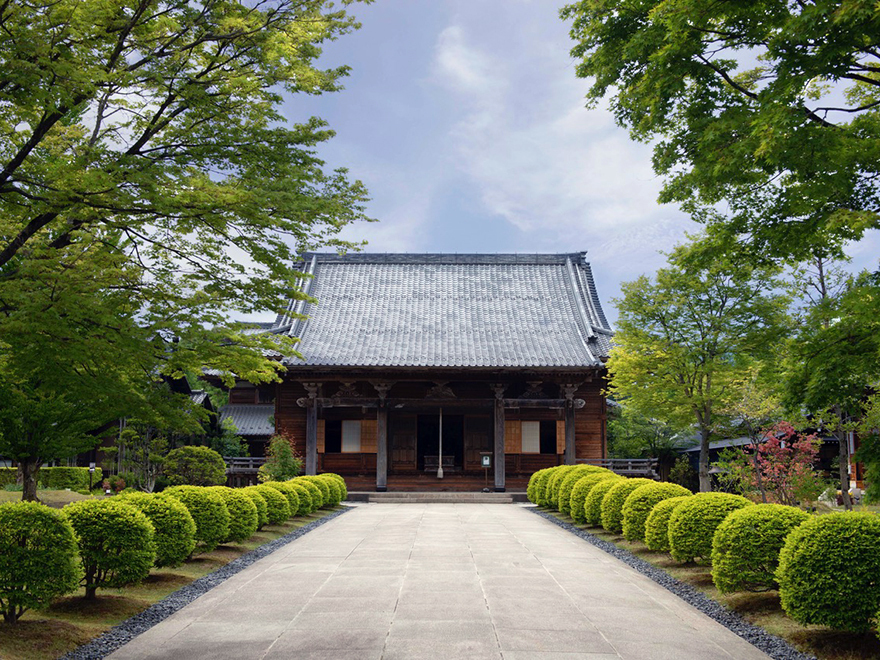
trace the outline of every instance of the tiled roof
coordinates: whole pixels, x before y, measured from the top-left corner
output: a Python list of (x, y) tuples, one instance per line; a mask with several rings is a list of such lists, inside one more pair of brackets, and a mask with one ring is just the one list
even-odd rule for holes
[(308, 255), (302, 269), (313, 277), (304, 281), (308, 293), (319, 301), (315, 304), (293, 303), (290, 310), (307, 315), (308, 321), (296, 321), (282, 314), (275, 325), (302, 339), (297, 349), (306, 359), (286, 358), (288, 365), (406, 367), (599, 367), (608, 355), (612, 333), (603, 313), (590, 268), (582, 253), (568, 254), (507, 255), (392, 254)]
[(243, 436), (270, 436), (274, 434), (275, 430), (273, 417), (275, 412), (274, 404), (264, 405), (227, 405), (221, 408), (220, 413), (221, 424), (225, 419), (231, 419), (235, 425), (237, 434)]

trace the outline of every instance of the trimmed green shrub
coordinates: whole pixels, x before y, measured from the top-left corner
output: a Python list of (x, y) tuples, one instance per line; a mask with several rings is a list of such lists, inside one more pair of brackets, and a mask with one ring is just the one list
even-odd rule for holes
[(601, 522), (601, 509), (603, 500), (608, 491), (622, 481), (624, 481), (623, 477), (615, 474), (615, 477), (601, 480), (592, 487), (589, 492), (584, 501), (584, 523), (590, 526), (599, 526)]
[(728, 515), (715, 531), (712, 549), (712, 575), (715, 586), (723, 593), (738, 591), (766, 591), (777, 588), (775, 573), (779, 560), (779, 555), (788, 534), (795, 528), (810, 518), (809, 514), (794, 507), (776, 504), (759, 504), (734, 511)]
[(566, 476), (577, 470), (579, 466), (575, 465), (564, 465), (556, 468), (553, 474), (548, 481), (546, 489), (545, 497), (547, 501), (547, 506), (555, 509), (558, 508), (559, 489)]
[(776, 573), (782, 607), (791, 618), (802, 624), (817, 624), (853, 632), (868, 632), (880, 608), (880, 517), (869, 513), (840, 512), (812, 517), (793, 530), (786, 539), (780, 554), (779, 565)]
[(330, 497), (328, 502), (325, 502), (326, 505), (336, 507), (342, 500), (342, 492), (336, 480), (330, 476), (321, 474), (323, 475), (317, 475), (316, 479), (321, 479), (328, 486), (330, 493)]
[(170, 451), (163, 461), (163, 473), (169, 484), (176, 485), (209, 486), (226, 484), (226, 466), (221, 455), (208, 447), (196, 446), (184, 446)]
[(288, 482), (282, 482), (268, 481), (263, 483), (263, 485), (273, 488), (285, 496), (288, 501), (289, 513), (289, 517), (292, 517), (296, 516), (299, 509), (299, 497), (296, 489), (294, 489), (292, 484)]
[(267, 506), (265, 498), (256, 490), (251, 487), (246, 487), (241, 489), (241, 492), (250, 497), (257, 510), (258, 518), (258, 522), (257, 529), (260, 530), (268, 523)]
[(155, 533), (154, 540), (156, 551), (154, 567), (173, 567), (182, 564), (192, 553), (195, 547), (196, 523), (184, 504), (174, 497), (163, 494), (151, 494), (140, 492), (130, 492), (119, 495), (119, 500), (138, 508), (152, 523)]
[(276, 489), (262, 484), (249, 487), (255, 489), (265, 499), (267, 506), (267, 512), (268, 524), (273, 525), (278, 525), (283, 523), (291, 517), (290, 514), (289, 502), (286, 496)]
[(82, 575), (77, 556), (77, 544), (73, 528), (62, 512), (33, 502), (14, 502), (0, 505), (0, 611), (7, 623), (14, 623), (28, 609), (43, 609), (49, 606), (53, 599), (77, 589)]
[(646, 520), (644, 540), (649, 549), (656, 552), (669, 552), (669, 543), (668, 526), (670, 517), (675, 509), (692, 495), (668, 498), (659, 502), (653, 507)]
[(346, 500), (348, 497), (347, 485), (343, 477), (335, 473), (322, 473), (326, 476), (336, 479), (341, 491), (342, 496), (340, 502)]
[(298, 477), (290, 482), (300, 484), (308, 490), (311, 498), (311, 508), (309, 513), (316, 511), (323, 505), (323, 493), (319, 487), (315, 484), (310, 482), (306, 477)]
[(85, 598), (94, 600), (97, 588), (116, 588), (140, 582), (147, 577), (155, 559), (154, 529), (147, 516), (133, 506), (121, 500), (111, 499), (102, 500), (92, 499), (69, 503), (63, 509), (75, 532), (84, 576)]
[(536, 487), (536, 494), (537, 500), (536, 504), (543, 507), (549, 506), (550, 502), (548, 498), (548, 488), (549, 482), (556, 472), (561, 466), (556, 466), (551, 468), (547, 468), (539, 477)]
[(224, 486), (216, 486), (208, 488), (222, 497), (229, 513), (230, 519), (228, 532), (221, 542), (226, 543), (240, 543), (246, 541), (256, 532), (258, 525), (258, 512), (256, 506), (249, 496), (237, 490)]
[(645, 478), (628, 478), (610, 488), (603, 498), (601, 506), (601, 521), (603, 528), (612, 533), (621, 533), (623, 520), (623, 507), (629, 495), (642, 486), (656, 484), (653, 480)]
[(725, 493), (704, 492), (694, 495), (675, 508), (670, 517), (668, 528), (670, 553), (675, 560), (682, 562), (690, 562), (698, 558), (710, 558), (712, 550), (712, 539), (717, 528), (732, 511), (748, 506), (753, 506), (752, 502), (741, 496)]
[(602, 480), (617, 478), (617, 475), (609, 471), (608, 472), (588, 474), (579, 478), (575, 483), (570, 497), (569, 514), (577, 523), (582, 524), (585, 522), (585, 516), (584, 507), (586, 498), (593, 487)]
[(299, 478), (313, 484), (319, 488), (321, 492), (322, 500), (319, 508), (330, 506), (331, 496), (329, 487), (325, 481), (316, 476), (304, 476)]
[(541, 480), (543, 475), (549, 468), (545, 468), (535, 472), (530, 476), (527, 487), (527, 497), (530, 502), (537, 504), (537, 489), (539, 481)]
[(571, 508), (571, 494), (575, 484), (583, 477), (592, 474), (614, 474), (609, 470), (597, 466), (589, 465), (577, 465), (574, 470), (569, 471), (562, 479), (558, 489), (557, 502), (557, 509), (564, 514), (570, 514)]
[(266, 451), (267, 461), (258, 469), (258, 482), (263, 483), (270, 481), (278, 482), (294, 478), (302, 473), (303, 460), (293, 452), (292, 441), (283, 435), (275, 435), (270, 438)]
[(303, 516), (309, 514), (313, 509), (312, 496), (311, 492), (303, 483), (299, 483), (294, 480), (285, 482), (291, 486), (296, 491), (299, 501), (299, 509), (293, 514), (297, 516)]
[(677, 484), (665, 482), (653, 482), (639, 487), (628, 496), (622, 508), (623, 519), (622, 524), (622, 531), (625, 538), (630, 541), (644, 541), (645, 535), (645, 523), (654, 506), (662, 500), (676, 497), (692, 495), (691, 491)]
[(4, 488), (8, 485), (16, 484), (18, 469), (9, 467), (0, 467), (0, 489)]
[[(57, 490), (69, 489), (75, 491), (88, 491), (90, 483), (90, 476), (89, 469), (85, 467), (43, 467), (38, 471), (39, 486), (44, 489)], [(92, 487), (100, 485), (103, 479), (101, 468), (96, 468), (92, 475), (91, 482)]]
[(229, 534), (230, 514), (223, 498), (217, 493), (205, 487), (189, 486), (174, 486), (164, 490), (163, 495), (171, 496), (182, 502), (190, 513), (196, 525), (196, 532), (197, 550), (204, 552), (209, 552), (216, 548)]

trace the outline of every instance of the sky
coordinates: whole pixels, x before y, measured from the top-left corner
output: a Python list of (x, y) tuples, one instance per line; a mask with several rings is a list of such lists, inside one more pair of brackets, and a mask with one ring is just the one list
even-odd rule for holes
[[(576, 78), (567, 24), (558, 17), (559, 4), (545, 0), (377, 0), (373, 5), (352, 7), (363, 28), (324, 47), (323, 66), (349, 65), (352, 69), (342, 92), (317, 97), (295, 96), (285, 102), (285, 115), (294, 122), (315, 114), (326, 120), (337, 136), (318, 150), (330, 167), (345, 167), (370, 190), (368, 214), (379, 222), (352, 224), (342, 236), (351, 241), (367, 240), (367, 252), (587, 252), (606, 313), (613, 321), (617, 318), (611, 299), (619, 295), (620, 284), (662, 267), (665, 252), (700, 228), (675, 206), (656, 203), (662, 182), (651, 170), (651, 146), (632, 141), (606, 108), (584, 108), (589, 81)], [(875, 266), (880, 241), (875, 235), (854, 249), (855, 266)]]

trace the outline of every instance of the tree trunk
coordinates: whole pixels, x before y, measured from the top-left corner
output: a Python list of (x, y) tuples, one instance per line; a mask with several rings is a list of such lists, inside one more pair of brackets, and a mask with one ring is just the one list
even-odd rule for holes
[(712, 488), (709, 472), (709, 446), (710, 432), (708, 428), (701, 428), (701, 438), (699, 464), (699, 486), (700, 492), (711, 492)]
[(84, 600), (88, 600), (91, 601), (96, 599), (96, 594), (97, 586), (93, 584), (89, 585), (86, 585), (85, 589), (85, 593)]
[(30, 501), (39, 502), (37, 495), (37, 488), (38, 472), (42, 463), (37, 459), (29, 459), (19, 461), (19, 473), (22, 486), (22, 501)]
[(834, 432), (839, 442), (839, 471), (840, 487), (844, 506), (847, 511), (851, 511), (853, 507), (849, 492), (850, 483), (848, 467), (849, 467), (849, 455), (847, 439), (847, 432), (841, 429)]

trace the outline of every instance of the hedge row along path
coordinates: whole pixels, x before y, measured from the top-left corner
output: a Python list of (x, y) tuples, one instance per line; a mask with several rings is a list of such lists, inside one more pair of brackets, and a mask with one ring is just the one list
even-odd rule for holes
[(536, 652), (566, 653), (569, 660), (583, 657), (592, 660), (662, 658), (713, 660), (766, 660), (767, 655), (627, 565), (520, 506), (472, 504), (365, 504), (266, 556), (110, 655), (115, 660), (174, 658), (219, 660), (225, 658), (383, 658), (524, 658)]

